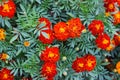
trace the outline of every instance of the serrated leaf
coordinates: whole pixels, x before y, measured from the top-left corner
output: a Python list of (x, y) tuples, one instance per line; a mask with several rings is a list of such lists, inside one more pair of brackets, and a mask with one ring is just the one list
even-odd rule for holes
[(5, 20), (5, 26), (6, 24), (8, 28), (9, 27), (10, 29), (11, 25), (10, 22), (7, 20)]
[(48, 34), (45, 32), (41, 32), (41, 33), (45, 38), (49, 39), (50, 38), (49, 34)]

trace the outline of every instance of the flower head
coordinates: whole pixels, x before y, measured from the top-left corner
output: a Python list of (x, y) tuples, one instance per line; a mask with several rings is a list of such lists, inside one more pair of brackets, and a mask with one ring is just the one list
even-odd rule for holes
[(98, 35), (98, 36), (95, 41), (97, 46), (98, 47), (102, 49), (106, 49), (110, 44), (110, 37), (106, 34), (102, 34)]
[(5, 30), (1, 28), (0, 29), (0, 40), (5, 40), (5, 35), (6, 37), (5, 33)]
[(6, 68), (2, 68), (2, 70), (0, 72), (0, 80), (14, 80), (14, 76), (12, 75), (10, 70)]
[(85, 62), (86, 62), (85, 65), (85, 70), (87, 71), (91, 71), (95, 68), (96, 64), (96, 57), (91, 54), (88, 54), (84, 56)]
[(115, 14), (113, 14), (114, 22), (114, 24), (119, 24), (120, 22), (120, 11)]
[(103, 4), (105, 5), (104, 6), (106, 10), (106, 12), (115, 12), (116, 10), (116, 8), (114, 2), (107, 2)]
[(56, 65), (54, 63), (46, 62), (48, 63), (44, 63), (41, 70), (41, 74), (45, 77), (50, 78), (52, 79), (57, 73)]
[(104, 25), (102, 21), (98, 20), (94, 20), (89, 24), (88, 28), (92, 33), (93, 35), (97, 35), (103, 33), (104, 29)]
[(5, 53), (1, 53), (0, 56), (0, 60), (3, 60), (4, 61), (9, 58), (9, 55)]
[(76, 72), (81, 72), (85, 71), (85, 59), (83, 58), (76, 58), (76, 60), (74, 62), (73, 60), (72, 67)]
[(3, 2), (3, 3), (0, 7), (0, 15), (3, 17), (7, 17), (11, 18), (14, 17), (15, 11), (16, 13), (16, 8), (15, 3), (11, 0), (10, 0)]
[(119, 46), (120, 44), (120, 35), (114, 35), (113, 41), (114, 39), (115, 46)]
[(45, 30), (42, 30), (40, 34), (39, 39), (43, 44), (51, 44), (54, 40), (55, 39), (53, 33), (53, 31), (49, 29)]
[(40, 56), (40, 59), (46, 62), (57, 62), (59, 59), (60, 58), (59, 49), (58, 47), (52, 47), (48, 48), (48, 47), (44, 50), (43, 50)]
[(28, 41), (24, 41), (24, 45), (25, 47), (29, 47), (30, 46), (30, 42)]
[(66, 23), (62, 22), (58, 22), (58, 23), (54, 25), (54, 34), (57, 39), (63, 41), (67, 39), (68, 39), (69, 35), (68, 30)]
[(81, 20), (78, 18), (74, 18), (70, 19), (67, 23), (69, 31), (70, 37), (75, 38), (76, 37), (80, 37), (82, 30), (86, 28), (82, 25), (82, 24)]

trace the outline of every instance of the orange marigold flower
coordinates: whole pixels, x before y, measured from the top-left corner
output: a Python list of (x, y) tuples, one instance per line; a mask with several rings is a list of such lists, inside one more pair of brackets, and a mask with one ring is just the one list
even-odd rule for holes
[(40, 34), (39, 39), (43, 44), (51, 44), (54, 40), (55, 39), (53, 33), (53, 31), (49, 29), (45, 30), (42, 30)]
[(73, 60), (72, 67), (76, 72), (81, 72), (85, 71), (85, 58), (77, 58), (76, 59), (74, 62)]
[(106, 10), (106, 12), (115, 12), (116, 10), (116, 8), (114, 2), (108, 2), (104, 4), (104, 6)]
[(0, 72), (0, 80), (14, 80), (14, 78), (13, 73), (12, 75), (10, 70), (6, 68), (2, 68), (2, 70)]
[(103, 33), (104, 29), (104, 25), (102, 21), (100, 20), (94, 20), (89, 24), (88, 28), (92, 33), (93, 35), (97, 35)]
[(95, 68), (96, 64), (96, 57), (91, 54), (88, 54), (84, 56), (85, 62), (86, 62), (85, 65), (85, 70), (87, 71), (91, 71)]
[(120, 74), (120, 60), (118, 63), (117, 61), (116, 68), (118, 73)]
[(59, 49), (58, 47), (49, 47), (51, 48), (46, 47), (46, 49), (42, 51), (41, 56), (40, 54), (40, 59), (46, 62), (57, 62), (59, 59), (60, 58)]
[(5, 35), (6, 37), (5, 33), (5, 30), (1, 28), (0, 29), (0, 40), (5, 40)]
[(114, 22), (114, 24), (119, 24), (120, 22), (120, 11), (115, 14), (113, 14)]
[(0, 54), (0, 59), (4, 61), (9, 58), (9, 55), (5, 53), (1, 53), (3, 54)]
[(106, 34), (102, 34), (98, 35), (98, 36), (95, 41), (97, 46), (102, 49), (106, 49), (110, 44), (110, 37)]
[(30, 42), (28, 41), (24, 41), (24, 45), (25, 47), (29, 47), (30, 46)]
[(41, 74), (49, 80), (50, 77), (52, 79), (57, 73), (56, 64), (48, 62), (46, 63), (44, 63), (41, 70)]
[(16, 11), (16, 7), (15, 3), (11, 0), (7, 0), (9, 1), (4, 1), (2, 5), (0, 7), (0, 15), (3, 17), (7, 17), (11, 18), (15, 16), (14, 15)]
[(63, 41), (67, 39), (68, 39), (69, 35), (67, 26), (65, 22), (58, 22), (58, 23), (54, 25), (54, 33), (56, 34), (54, 34), (57, 39)]
[(70, 37), (75, 38), (76, 37), (80, 37), (82, 30), (86, 28), (82, 25), (82, 24), (81, 20), (78, 18), (73, 18), (67, 22), (69, 32), (70, 36)]
[(50, 20), (44, 17), (40, 17), (42, 18), (39, 18), (40, 25), (41, 23), (45, 25), (41, 27), (43, 28), (47, 28), (50, 29), (51, 25), (51, 24)]
[(113, 37), (115, 43), (115, 47), (116, 46), (120, 45), (120, 35), (114, 35), (114, 39)]

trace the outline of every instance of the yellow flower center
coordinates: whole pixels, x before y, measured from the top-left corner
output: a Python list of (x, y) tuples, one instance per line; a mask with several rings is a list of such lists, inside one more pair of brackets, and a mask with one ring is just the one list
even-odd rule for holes
[(78, 65), (79, 67), (83, 67), (84, 64), (83, 63), (79, 63)]
[(88, 60), (87, 63), (87, 64), (90, 68), (95, 61)]
[(120, 18), (120, 14), (118, 12), (116, 15), (115, 13), (115, 18)]
[(109, 41), (104, 38), (103, 43), (103, 44), (107, 44)]
[(53, 52), (50, 51), (48, 55), (48, 57), (49, 57), (51, 58), (55, 56)]
[(25, 41), (24, 43), (24, 47), (25, 45), (26, 47), (30, 46), (30, 42), (29, 41)]
[(49, 67), (48, 66), (46, 70), (48, 73), (52, 72), (51, 68)]
[(3, 7), (2, 13), (3, 12), (9, 12), (11, 8), (11, 6), (10, 8), (8, 4), (4, 4)]
[(109, 9), (113, 9), (114, 7), (114, 5), (113, 4), (109, 4)]
[(8, 74), (5, 73), (3, 76), (3, 79), (7, 79), (8, 78)]
[(60, 28), (60, 32), (62, 33), (66, 31), (65, 30), (64, 28)]
[(101, 29), (100, 28), (100, 24), (97, 24), (96, 27), (97, 30)]

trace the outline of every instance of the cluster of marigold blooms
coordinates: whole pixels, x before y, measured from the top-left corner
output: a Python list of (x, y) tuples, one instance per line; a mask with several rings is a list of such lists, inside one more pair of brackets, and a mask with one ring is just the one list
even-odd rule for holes
[(85, 56), (78, 58), (78, 56), (74, 62), (73, 60), (72, 67), (76, 72), (90, 71), (91, 71), (95, 68), (96, 64), (96, 57), (94, 55), (90, 54), (86, 54)]
[(115, 37), (111, 40), (109, 36), (109, 35), (104, 32), (104, 23), (100, 20), (93, 20), (88, 26), (89, 31), (96, 37), (95, 42), (98, 48), (109, 51), (113, 50), (115, 47), (116, 46), (120, 45), (120, 35), (119, 34), (114, 36)]
[(46, 47), (46, 49), (41, 52), (40, 56), (40, 60), (44, 61), (44, 62), (41, 69), (41, 75), (42, 73), (43, 77), (46, 77), (46, 80), (53, 80), (54, 77), (57, 73), (57, 68), (56, 63), (59, 59), (60, 57), (59, 48), (57, 47)]
[(0, 2), (0, 14), (2, 17), (6, 17), (13, 18), (15, 14), (16, 10), (16, 6), (14, 2), (12, 1), (14, 0), (2, 0), (2, 2)]
[(104, 5), (106, 13), (106, 16), (108, 16), (112, 15), (114, 20), (113, 22), (116, 26), (116, 24), (120, 24), (120, 13), (119, 9), (120, 5), (120, 0), (104, 0)]
[(85, 28), (82, 24), (81, 20), (78, 18), (73, 18), (66, 22), (60, 22), (56, 23), (53, 27), (53, 29), (49, 26), (51, 26), (51, 22), (46, 18), (43, 17), (39, 19), (40, 24), (43, 23), (46, 25), (41, 28), (36, 27), (40, 30), (41, 30), (41, 32), (39, 38), (40, 41), (45, 44), (50, 44), (56, 39), (60, 41), (64, 41), (68, 39), (69, 38), (73, 38), (80, 37), (81, 33)]

